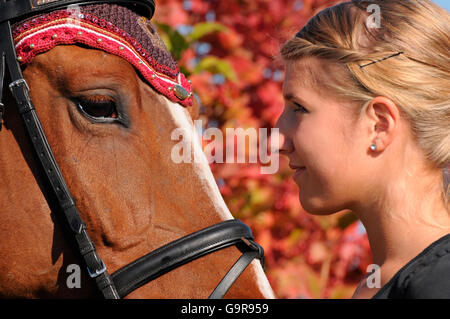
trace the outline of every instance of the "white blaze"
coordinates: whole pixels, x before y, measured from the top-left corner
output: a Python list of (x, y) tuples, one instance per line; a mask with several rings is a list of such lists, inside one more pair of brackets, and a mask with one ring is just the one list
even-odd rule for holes
[[(187, 143), (191, 143), (191, 147), (194, 158), (193, 164), (195, 167), (195, 171), (203, 182), (207, 193), (207, 195), (215, 205), (215, 209), (223, 220), (234, 219), (222, 197), (209, 166), (207, 158), (203, 152), (199, 137), (195, 132), (192, 120), (187, 110), (182, 106), (165, 99), (167, 104), (167, 108), (174, 121), (177, 126), (187, 133), (183, 137)], [(265, 298), (274, 298), (274, 293), (262, 268), (258, 260), (254, 260), (249, 267), (251, 267), (256, 276), (257, 284)]]

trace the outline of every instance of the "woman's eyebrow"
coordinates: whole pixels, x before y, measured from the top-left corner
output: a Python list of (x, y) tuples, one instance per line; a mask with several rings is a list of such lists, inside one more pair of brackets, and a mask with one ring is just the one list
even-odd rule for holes
[(290, 93), (286, 93), (288, 94), (283, 94), (284, 99), (287, 100), (291, 100), (295, 97)]
[(287, 93), (283, 95), (284, 99), (287, 101), (296, 100), (303, 104), (306, 103), (302, 98), (292, 93)]

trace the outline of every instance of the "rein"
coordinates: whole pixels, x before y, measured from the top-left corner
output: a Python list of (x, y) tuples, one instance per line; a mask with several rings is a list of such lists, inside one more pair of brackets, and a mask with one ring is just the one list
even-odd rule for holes
[[(29, 95), (29, 87), (23, 76), (17, 57), (12, 34), (10, 20), (14, 18), (21, 17), (36, 11), (39, 0), (33, 0), (31, 4), (25, 0), (0, 0), (0, 122), (2, 118), (4, 106), (1, 102), (5, 70), (7, 64), (11, 80), (9, 87), (15, 99), (19, 113), (22, 118), (41, 170), (48, 180), (51, 192), (56, 199), (59, 209), (57, 213), (63, 217), (76, 244), (76, 249), (84, 260), (89, 276), (93, 279), (104, 297), (108, 299), (120, 299), (142, 286), (172, 270), (200, 257), (230, 246), (235, 246), (242, 252), (241, 256), (229, 270), (209, 297), (210, 299), (222, 298), (235, 281), (242, 273), (255, 257), (259, 259), (264, 268), (264, 249), (254, 241), (250, 228), (238, 220), (228, 220), (209, 227), (186, 236), (163, 246), (132, 262), (110, 275), (105, 264), (98, 254), (95, 245), (88, 235), (87, 228), (81, 217), (47, 140), (40, 121)], [(118, 0), (84, 2), (67, 0), (57, 0), (53, 1), (45, 1), (42, 10), (48, 10), (62, 7), (74, 3), (125, 3), (139, 5), (148, 9), (152, 17), (154, 8), (153, 0), (128, 1)]]

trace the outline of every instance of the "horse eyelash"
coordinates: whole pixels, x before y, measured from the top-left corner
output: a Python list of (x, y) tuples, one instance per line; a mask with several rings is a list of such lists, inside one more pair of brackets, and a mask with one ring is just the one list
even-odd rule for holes
[[(82, 114), (82, 115), (86, 117), (90, 120), (99, 123), (116, 123), (124, 125), (125, 127), (129, 127), (128, 117), (124, 114), (123, 110), (120, 105), (115, 98), (105, 95), (94, 95), (90, 96), (82, 96), (71, 99), (77, 108)], [(110, 103), (114, 103), (115, 111), (117, 113), (117, 117), (113, 118), (105, 117), (104, 118), (92, 116), (86, 112), (83, 108), (81, 104), (82, 102), (93, 103), (99, 103), (97, 104), (112, 102)]]
[(80, 97), (79, 100), (84, 100), (88, 101), (92, 103), (113, 102), (115, 103), (115, 99), (109, 96), (105, 95), (94, 95), (90, 96)]

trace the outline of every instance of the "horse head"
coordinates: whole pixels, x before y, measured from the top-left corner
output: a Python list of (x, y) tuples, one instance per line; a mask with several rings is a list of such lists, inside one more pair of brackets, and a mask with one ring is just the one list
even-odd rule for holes
[[(198, 108), (192, 96), (190, 84), (181, 73), (150, 22), (125, 6), (101, 3), (42, 13), (16, 23), (13, 27), (14, 43), (31, 98), (54, 156), (98, 253), (111, 273), (165, 244), (211, 225), (233, 218), (221, 196), (193, 128), (193, 121), (198, 115)], [(0, 212), (1, 241), (0, 247), (0, 297), (63, 298), (96, 296), (96, 288), (86, 272), (81, 270), (79, 287), (68, 287), (69, 266), (82, 264), (67, 238), (65, 227), (61, 225), (48, 184), (40, 170), (21, 118), (11, 95), (5, 89), (3, 127), (0, 133)], [(152, 281), (127, 296), (133, 298), (206, 298), (239, 256), (241, 251), (232, 246), (195, 260)], [(259, 262), (254, 260), (225, 296), (232, 298), (272, 298), (273, 294)], [(177, 163), (172, 159), (173, 147), (178, 141), (172, 139), (172, 132), (177, 129), (183, 131), (199, 161)]]

